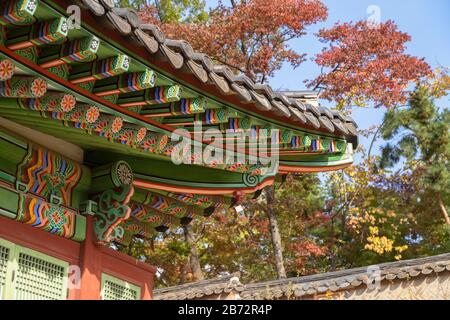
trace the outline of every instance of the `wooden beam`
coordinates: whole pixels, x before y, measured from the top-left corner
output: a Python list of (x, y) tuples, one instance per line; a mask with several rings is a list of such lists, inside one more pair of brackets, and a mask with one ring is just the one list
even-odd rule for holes
[(48, 84), (46, 80), (40, 77), (18, 76), (14, 76), (8, 80), (4, 81), (0, 81), (0, 97), (17, 98), (38, 98), (43, 96), (47, 91)]
[(62, 49), (55, 58), (52, 54), (50, 57), (46, 57), (42, 54), (39, 60), (41, 67), (46, 69), (64, 64), (70, 64), (91, 61), (96, 59), (96, 53), (100, 46), (100, 39), (94, 36), (92, 36), (74, 40), (68, 43), (64, 44)]
[(39, 4), (39, 0), (17, 0), (7, 1), (3, 0), (0, 4), (0, 25), (28, 25), (33, 24), (36, 20), (34, 16)]
[(129, 92), (144, 90), (150, 88), (154, 87), (156, 80), (156, 73), (152, 70), (147, 68), (142, 72), (137, 72), (126, 74), (121, 75), (112, 79), (115, 81), (109, 81), (104, 84), (99, 82), (94, 89), (93, 93), (100, 97), (114, 95), (122, 93)]
[(60, 17), (55, 19), (47, 21), (40, 22), (33, 25), (30, 32), (27, 31), (27, 40), (22, 40), (23, 37), (19, 37), (16, 41), (14, 38), (15, 33), (20, 32), (20, 30), (13, 29), (12, 31), (8, 33), (8, 39), (6, 42), (8, 48), (14, 51), (24, 49), (29, 47), (36, 46), (53, 45), (62, 43), (67, 37), (69, 29), (67, 19), (63, 17)]
[(87, 70), (85, 66), (76, 67), (72, 68), (72, 72), (69, 78), (73, 84), (79, 84), (92, 81), (95, 81), (119, 75), (127, 72), (130, 66), (130, 59), (127, 55), (119, 54), (119, 55), (98, 61), (93, 62)]
[(157, 87), (140, 91), (138, 95), (129, 96), (125, 95), (119, 97), (118, 102), (119, 106), (127, 108), (130, 107), (142, 106), (143, 107), (149, 105), (164, 104), (179, 101), (181, 98), (182, 88), (178, 85), (171, 86), (165, 86)]

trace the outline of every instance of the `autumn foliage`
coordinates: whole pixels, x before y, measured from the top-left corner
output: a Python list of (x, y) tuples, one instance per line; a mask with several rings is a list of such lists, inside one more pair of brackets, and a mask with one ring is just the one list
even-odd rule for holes
[(159, 25), (169, 38), (183, 39), (188, 41), (196, 50), (206, 53), (216, 60), (231, 67), (235, 71), (243, 72), (255, 80), (262, 81), (267, 81), (269, 76), (273, 75), (276, 70), (280, 69), (283, 62), (288, 61), (293, 67), (298, 67), (305, 58), (305, 54), (299, 53), (290, 48), (288, 41), (292, 39), (300, 37), (305, 34), (307, 26), (323, 21), (327, 18), (327, 8), (318, 0), (253, 0), (238, 2), (232, 1), (232, 5), (228, 7), (221, 3), (210, 14), (208, 21), (200, 23), (186, 23), (182, 24), (174, 22), (167, 23), (159, 21), (154, 8), (150, 7), (143, 16), (145, 20)]
[(371, 103), (378, 107), (382, 106), (391, 107), (404, 104), (408, 97), (408, 88), (410, 84), (430, 74), (430, 66), (423, 60), (405, 53), (406, 45), (411, 39), (409, 35), (399, 30), (393, 21), (384, 22), (375, 27), (364, 21), (353, 23), (347, 23), (337, 24), (329, 29), (323, 29), (318, 33), (319, 39), (329, 45), (322, 52), (316, 55), (316, 64), (328, 70), (308, 85), (313, 88), (320, 88), (324, 90), (323, 97), (337, 102), (339, 106), (361, 106)]

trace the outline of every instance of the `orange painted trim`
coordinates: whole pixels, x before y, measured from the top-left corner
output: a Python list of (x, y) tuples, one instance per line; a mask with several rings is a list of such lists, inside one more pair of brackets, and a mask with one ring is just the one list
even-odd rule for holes
[(14, 51), (31, 47), (35, 46), (34, 45), (31, 41), (25, 41), (23, 42), (22, 42), (10, 45), (7, 47), (11, 50), (15, 50)]
[(275, 181), (275, 177), (270, 177), (263, 181), (262, 183), (255, 187), (239, 188), (213, 188), (191, 187), (185, 186), (181, 187), (168, 184), (153, 182), (146, 181), (139, 179), (135, 179), (133, 183), (135, 187), (146, 189), (153, 189), (171, 192), (180, 193), (191, 193), (207, 195), (232, 195), (236, 191), (242, 191), (243, 193), (250, 194), (262, 189), (273, 184)]
[(159, 114), (150, 114), (144, 115), (144, 117), (149, 118), (158, 118), (170, 116), (173, 114), (169, 113), (161, 113)]
[(110, 90), (96, 93), (97, 96), (101, 97), (111, 95), (119, 94), (122, 92), (118, 89), (112, 89), (114, 90)]
[(148, 103), (144, 101), (140, 101), (142, 102), (134, 102), (119, 104), (120, 107), (128, 108), (129, 107), (133, 107), (144, 106), (148, 105)]
[(64, 65), (65, 63), (64, 61), (59, 59), (57, 59), (41, 64), (40, 66), (41, 68), (48, 69), (54, 67), (61, 66), (59, 65)]
[(87, 76), (85, 77), (73, 80), (71, 80), (71, 83), (76, 84), (84, 83), (86, 82), (98, 80), (95, 77), (91, 76)]
[(328, 172), (335, 171), (343, 169), (350, 167), (353, 163), (344, 164), (344, 165), (325, 167), (301, 167), (282, 165), (279, 166), (279, 173), (281, 174), (294, 173), (313, 173)]

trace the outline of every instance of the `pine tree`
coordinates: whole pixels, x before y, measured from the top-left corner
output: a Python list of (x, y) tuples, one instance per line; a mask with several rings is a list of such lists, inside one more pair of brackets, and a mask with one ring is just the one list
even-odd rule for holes
[(393, 109), (387, 112), (382, 130), (382, 135), (385, 140), (397, 139), (395, 145), (389, 143), (382, 149), (381, 168), (392, 167), (404, 159), (417, 162), (422, 171), (421, 182), (424, 189), (433, 191), (436, 199), (446, 223), (450, 226), (450, 220), (446, 207), (449, 203), (450, 187), (450, 169), (449, 165), (450, 151), (450, 138), (449, 134), (450, 122), (450, 113), (448, 109), (439, 110), (427, 86), (419, 85), (411, 95), (408, 108), (404, 109)]

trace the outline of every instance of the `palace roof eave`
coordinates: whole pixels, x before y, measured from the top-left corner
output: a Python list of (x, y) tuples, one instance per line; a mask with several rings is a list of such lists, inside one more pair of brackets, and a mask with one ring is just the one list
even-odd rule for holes
[[(312, 91), (302, 91), (276, 92), (267, 85), (256, 84), (249, 78), (244, 75), (236, 76), (226, 65), (213, 65), (210, 57), (203, 53), (195, 52), (189, 43), (183, 40), (166, 39), (165, 35), (157, 26), (141, 23), (138, 14), (132, 9), (115, 7), (113, 2), (104, 0), (76, 0), (93, 15), (88, 19), (84, 16), (83, 21), (100, 33), (105, 34), (105, 30), (112, 30), (108, 34), (111, 40), (118, 43), (135, 56), (149, 60), (154, 64), (155, 56), (164, 57), (167, 63), (160, 62), (156, 65), (174, 77), (188, 82), (199, 90), (209, 92), (223, 99), (229, 104), (238, 106), (240, 110), (249, 111), (272, 121), (291, 126), (298, 129), (308, 129), (323, 132), (333, 136), (344, 136), (353, 142), (355, 149), (357, 145), (357, 126), (354, 120), (336, 111), (331, 111), (326, 108), (318, 108), (306, 103), (306, 110), (312, 112), (314, 123), (308, 121), (300, 126), (302, 119), (298, 119), (297, 112), (291, 112), (292, 108), (303, 113), (302, 99), (317, 99), (319, 93)], [(72, 4), (73, 1), (61, 0), (50, 0), (60, 6)], [(333, 121), (340, 120), (346, 129), (340, 130)], [(226, 85), (222, 82), (214, 81), (219, 78), (225, 81)], [(146, 56), (142, 55), (143, 50), (147, 52)], [(331, 121), (319, 119), (323, 117)]]

